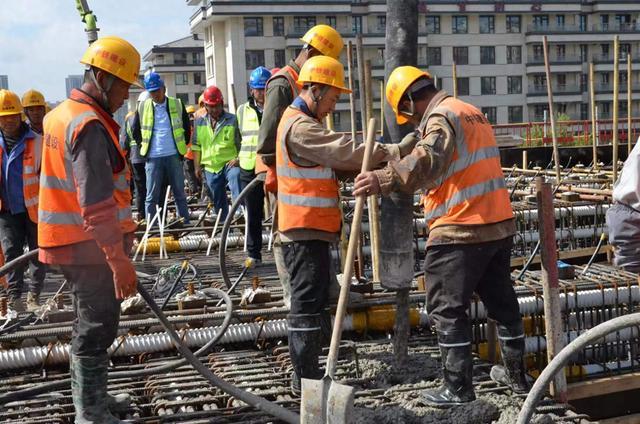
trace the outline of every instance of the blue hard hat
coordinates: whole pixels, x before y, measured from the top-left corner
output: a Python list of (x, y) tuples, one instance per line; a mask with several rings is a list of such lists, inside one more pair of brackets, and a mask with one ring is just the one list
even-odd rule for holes
[(271, 73), (266, 67), (260, 66), (253, 70), (250, 76), (249, 83), (249, 87), (252, 89), (265, 89), (267, 81), (271, 77)]
[(164, 82), (161, 78), (159, 74), (155, 72), (150, 72), (144, 75), (144, 86), (147, 91), (150, 92), (156, 91), (164, 86)]

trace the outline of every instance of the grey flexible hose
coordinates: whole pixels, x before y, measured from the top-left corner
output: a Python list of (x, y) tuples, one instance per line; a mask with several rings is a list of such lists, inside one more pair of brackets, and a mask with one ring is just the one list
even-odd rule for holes
[(563, 371), (565, 365), (575, 353), (594, 343), (599, 339), (613, 332), (629, 327), (640, 325), (640, 312), (617, 317), (600, 324), (588, 330), (570, 343), (558, 353), (554, 359), (548, 364), (535, 382), (526, 399), (518, 416), (517, 424), (528, 424), (533, 414), (535, 407), (545, 392), (550, 382), (557, 373)]

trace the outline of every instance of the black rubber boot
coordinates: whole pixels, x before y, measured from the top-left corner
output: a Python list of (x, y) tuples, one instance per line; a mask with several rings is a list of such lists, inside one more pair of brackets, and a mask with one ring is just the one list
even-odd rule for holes
[(521, 394), (525, 394), (529, 392), (531, 386), (526, 377), (524, 359), (525, 344), (522, 324), (521, 322), (509, 328), (504, 326), (499, 326), (498, 330), (499, 340), (503, 365), (497, 365), (492, 367), (490, 374), (491, 379), (497, 383), (508, 386), (514, 393)]
[(476, 398), (472, 384), (473, 362), (470, 344), (462, 346), (440, 346), (442, 361), (443, 383), (441, 386), (435, 389), (427, 389), (421, 392), (421, 399), (424, 404), (428, 406), (440, 408), (447, 408), (464, 404), (475, 400)]
[(287, 318), (288, 325), (289, 347), (290, 356), (293, 367), (293, 372), (291, 376), (291, 389), (294, 395), (299, 396), (301, 392), (301, 378), (320, 379), (322, 375), (319, 364), (319, 358), (322, 348), (322, 339), (321, 318), (320, 314), (289, 314)]

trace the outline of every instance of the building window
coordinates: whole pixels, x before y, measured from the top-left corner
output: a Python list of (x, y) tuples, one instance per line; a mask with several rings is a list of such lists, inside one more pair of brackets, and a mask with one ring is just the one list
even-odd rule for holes
[(508, 109), (508, 122), (511, 123), (519, 123), (523, 122), (523, 107), (521, 106), (509, 106)]
[(556, 78), (557, 80), (557, 85), (561, 90), (566, 89), (566, 74), (557, 74)]
[(362, 16), (360, 15), (354, 15), (356, 16), (352, 16), (352, 32), (355, 34), (361, 34), (362, 32)]
[(378, 15), (377, 18), (377, 28), (378, 32), (385, 32), (386, 30), (386, 15)]
[(206, 70), (207, 74), (213, 77), (214, 73), (214, 67), (213, 56), (208, 56), (206, 62)]
[(626, 60), (628, 55), (631, 53), (631, 44), (627, 43), (621, 43), (619, 47), (619, 59), (622, 60)]
[(581, 120), (585, 120), (589, 119), (589, 104), (587, 103), (581, 103), (580, 106), (580, 118)]
[(521, 31), (521, 16), (519, 15), (507, 15), (506, 18), (506, 32), (509, 33), (520, 33)]
[(189, 104), (189, 94), (187, 93), (176, 93), (176, 98), (180, 99), (182, 101), (183, 105), (185, 105)]
[(432, 66), (441, 65), (441, 48), (439, 47), (428, 47), (427, 50), (427, 66)]
[(326, 24), (331, 27), (336, 28), (337, 24), (337, 20), (336, 16), (326, 16)]
[(384, 47), (380, 47), (378, 48), (377, 49), (377, 55), (379, 63), (380, 63), (384, 66), (385, 55), (385, 51)]
[(533, 51), (534, 61), (543, 61), (544, 59), (544, 52), (543, 45), (541, 44), (534, 44), (533, 47)]
[(480, 16), (479, 19), (479, 24), (480, 33), (485, 34), (491, 33), (495, 33), (495, 20), (494, 16), (488, 15), (490, 16)]
[(334, 112), (332, 113), (333, 123), (334, 127), (336, 130), (341, 128), (341, 113), (339, 112)]
[(468, 63), (468, 47), (453, 47), (453, 58), (454, 62), (458, 65), (467, 65)]
[(305, 33), (307, 30), (316, 25), (316, 16), (294, 16), (294, 33)]
[(564, 28), (565, 24), (565, 16), (563, 15), (557, 15), (556, 18), (556, 22), (557, 28)]
[(464, 34), (468, 33), (468, 23), (467, 16), (453, 16), (452, 19), (452, 33), (457, 34)]
[(430, 34), (439, 34), (440, 32), (440, 16), (426, 16), (426, 25), (427, 33)]
[(493, 46), (481, 46), (480, 48), (481, 60), (481, 64), (495, 64), (495, 47)]
[(565, 59), (566, 53), (566, 46), (563, 44), (559, 44), (557, 45), (556, 46), (556, 56), (557, 60), (562, 61)]
[(598, 108), (599, 118), (603, 118), (605, 119), (610, 117), (611, 113), (611, 108), (612, 102), (602, 102), (598, 103)]
[(601, 15), (600, 17), (600, 21), (602, 29), (602, 30), (606, 31), (608, 30), (609, 22), (609, 16), (607, 15)]
[(276, 36), (284, 36), (285, 34), (284, 21), (284, 17), (280, 16), (275, 16), (277, 17), (273, 17), (273, 35)]
[(286, 64), (286, 57), (285, 50), (283, 49), (277, 49), (275, 50), (274, 51), (274, 66), (280, 68), (285, 66)]
[(484, 95), (495, 95), (496, 93), (496, 77), (481, 77), (481, 94)]
[(187, 63), (187, 54), (185, 53), (175, 53), (174, 56), (174, 64), (179, 65), (186, 65)]
[(581, 61), (586, 62), (588, 61), (588, 45), (586, 44), (581, 44), (580, 47), (580, 55)]
[(587, 15), (580, 14), (582, 15), (579, 16), (579, 30), (583, 32), (587, 30)]
[(186, 73), (176, 73), (175, 76), (175, 81), (176, 85), (188, 85), (188, 74)]
[(609, 44), (601, 44), (601, 54), (603, 58), (608, 58), (609, 54), (609, 48), (610, 48)]
[(534, 15), (533, 18), (533, 23), (535, 28), (540, 30), (541, 29), (545, 30), (548, 29), (549, 23), (549, 16), (547, 15)]
[(545, 113), (547, 109), (547, 106), (543, 104), (538, 104), (534, 105), (534, 120), (537, 121), (543, 121), (545, 118)]
[(508, 76), (507, 78), (508, 94), (521, 94), (522, 92), (522, 76)]
[(193, 76), (194, 85), (204, 85), (205, 77), (203, 73), (201, 72), (195, 72), (194, 71)]
[(245, 36), (263, 36), (263, 17), (244, 17), (244, 30)]
[(507, 46), (506, 55), (507, 64), (521, 64), (522, 62), (522, 50), (521, 46)]
[(192, 54), (192, 58), (193, 64), (201, 65), (204, 64), (204, 52), (193, 52)]
[(252, 70), (260, 66), (264, 66), (265, 61), (264, 58), (264, 50), (246, 50), (246, 70)]
[(541, 91), (545, 91), (546, 93), (546, 76), (543, 74), (537, 74), (539, 75), (534, 75), (534, 91), (540, 92)]
[(582, 73), (581, 76), (580, 88), (581, 92), (585, 92), (588, 91), (588, 76), (586, 73)]
[(497, 120), (497, 108), (495, 107), (484, 107), (480, 109), (482, 113), (487, 119), (491, 124), (496, 124)]
[(466, 96), (470, 94), (469, 85), (469, 78), (467, 77), (458, 77), (457, 79), (456, 77), (457, 83), (457, 94), (460, 96)]

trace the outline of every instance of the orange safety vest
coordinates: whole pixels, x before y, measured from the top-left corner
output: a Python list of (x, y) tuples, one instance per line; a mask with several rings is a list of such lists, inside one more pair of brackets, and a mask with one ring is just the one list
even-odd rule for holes
[[(42, 137), (34, 132), (30, 132), (32, 136), (27, 135), (25, 139), (25, 149), (23, 153), (23, 191), (24, 201), (30, 220), (36, 224), (38, 221), (38, 206), (39, 184), (39, 172), (41, 159), (42, 145)], [(0, 170), (2, 167), (3, 149), (0, 146)]]
[[(268, 85), (273, 79), (283, 77), (287, 80), (291, 89), (292, 93), (292, 97), (291, 102), (299, 95), (301, 87), (297, 82), (299, 76), (297, 71), (292, 67), (287, 65), (282, 68), (275, 74), (270, 77), (266, 84), (265, 88), (268, 88)], [(261, 157), (262, 156), (258, 154), (256, 159), (255, 172), (257, 174), (268, 171), (269, 167), (262, 161)]]
[(118, 141), (118, 125), (95, 105), (95, 101), (83, 93), (77, 90), (72, 93), (72, 98), (66, 100), (48, 114), (44, 122), (44, 142), (42, 160), (38, 237), (39, 247), (56, 247), (74, 244), (92, 239), (91, 235), (84, 230), (81, 208), (77, 199), (77, 188), (73, 174), (71, 151), (78, 136), (87, 124), (94, 121), (100, 122), (107, 131), (125, 164), (123, 170), (113, 174), (114, 189), (113, 196), (117, 206), (117, 218), (123, 235), (135, 231), (136, 227), (131, 214), (130, 172)]
[(277, 132), (276, 158), (278, 190), (277, 200), (278, 214), (278, 230), (284, 232), (295, 229), (312, 229), (335, 233), (339, 232), (341, 227), (341, 211), (339, 205), (339, 184), (334, 172), (331, 168), (318, 165), (309, 167), (297, 165), (292, 161), (287, 149), (286, 140), (293, 124), (301, 117), (306, 115), (298, 109), (292, 107), (288, 107), (281, 118)]
[[(437, 186), (426, 194), (423, 199), (426, 220), (430, 229), (443, 225), (481, 225), (495, 223), (513, 218), (512, 208), (501, 167), (499, 151), (491, 126), (484, 115), (474, 106), (452, 97), (446, 97), (430, 114), (444, 116), (451, 125), (455, 134), (455, 145), (453, 159), (445, 173), (436, 182)], [(427, 130), (426, 126), (422, 130), (424, 136)]]

